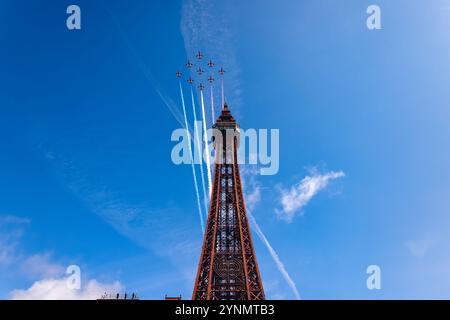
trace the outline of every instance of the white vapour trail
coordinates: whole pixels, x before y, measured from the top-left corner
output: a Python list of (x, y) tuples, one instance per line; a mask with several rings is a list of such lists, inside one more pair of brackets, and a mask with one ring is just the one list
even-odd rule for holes
[(211, 194), (212, 188), (211, 174), (210, 161), (210, 155), (208, 143), (208, 139), (207, 135), (205, 111), (204, 104), (203, 92), (204, 91), (200, 90), (201, 103), (202, 109), (203, 124), (204, 136), (205, 149), (207, 156), (206, 154), (206, 159), (207, 173), (209, 190), (209, 194)]
[(211, 82), (210, 89), (211, 105), (212, 122), (213, 125), (215, 121), (214, 101), (213, 86)]
[[(199, 138), (198, 132), (196, 129), (197, 119), (195, 107), (195, 103), (193, 91), (191, 86), (191, 96), (192, 106), (194, 118), (194, 134), (196, 141), (198, 155), (200, 156), (200, 159), (202, 159), (202, 151), (201, 145), (202, 145)], [(202, 160), (200, 164), (201, 176), (202, 187), (204, 198), (204, 202), (206, 218), (207, 218), (208, 212), (208, 198), (206, 192), (206, 188), (204, 175), (203, 166), (203, 162)]]
[(189, 152), (191, 163), (196, 194), (200, 220), (202, 233), (204, 233), (205, 228), (204, 227), (204, 223), (203, 216), (200, 203), (200, 199), (197, 181), (194, 163), (192, 156), (191, 144), (190, 133), (188, 129), (188, 125), (186, 111), (183, 92), (181, 82), (179, 84), (183, 111), (184, 117), (185, 126), (188, 139), (189, 148)]
[(223, 100), (225, 100), (224, 97), (224, 84), (223, 77), (221, 77), (221, 92), (222, 104), (221, 108), (225, 107), (224, 106), (225, 101)]
[(251, 222), (257, 235), (267, 248), (278, 269), (289, 286), (293, 292), (297, 300), (300, 300), (301, 298), (300, 294), (293, 279), (291, 278), (284, 265), (280, 259), (278, 255), (271, 245), (258, 224), (255, 218), (251, 212), (247, 211)]

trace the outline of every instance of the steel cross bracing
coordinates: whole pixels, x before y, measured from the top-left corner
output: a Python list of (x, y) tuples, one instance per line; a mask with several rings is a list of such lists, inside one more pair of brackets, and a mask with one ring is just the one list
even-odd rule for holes
[[(221, 133), (222, 139), (215, 140), (216, 160), (214, 167), (214, 179), (208, 216), (202, 249), (192, 299), (197, 300), (265, 300), (264, 292), (253, 246), (243, 194), (241, 179), (237, 159), (237, 153), (239, 137), (239, 128), (226, 105), (213, 128)], [(232, 135), (229, 143), (226, 137), (230, 138), (230, 131)]]

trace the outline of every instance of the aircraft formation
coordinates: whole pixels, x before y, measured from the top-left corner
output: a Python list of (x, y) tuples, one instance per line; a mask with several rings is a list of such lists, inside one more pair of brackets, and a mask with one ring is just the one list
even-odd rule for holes
[[(202, 52), (200, 51), (199, 50), (195, 56), (197, 61), (199, 65), (197, 69), (193, 69), (194, 65), (189, 59), (185, 65), (188, 70), (195, 70), (195, 72), (200, 78), (205, 73), (205, 69), (202, 68), (201, 63), (203, 60), (204, 56)], [(208, 72), (209, 70), (209, 77), (205, 80), (207, 81), (212, 85), (215, 80), (211, 73), (212, 72), (215, 65), (215, 63), (211, 60), (210, 60), (206, 63), (207, 69)], [(192, 85), (194, 83), (194, 79), (189, 74), (189, 76), (186, 80), (188, 84)], [(225, 73), (225, 71), (222, 66), (218, 71), (219, 74), (221, 78), (222, 78)], [(200, 91), (201, 91), (205, 89), (205, 87), (201, 81), (197, 87)], [(176, 77), (181, 78), (183, 74), (179, 69), (176, 73)]]

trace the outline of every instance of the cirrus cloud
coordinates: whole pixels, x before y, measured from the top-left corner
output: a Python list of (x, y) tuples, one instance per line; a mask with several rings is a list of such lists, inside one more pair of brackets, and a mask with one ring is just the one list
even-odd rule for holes
[(302, 179), (300, 182), (288, 189), (281, 189), (281, 197), (280, 202), (282, 208), (275, 210), (278, 217), (287, 222), (291, 222), (297, 212), (302, 212), (302, 210), (315, 195), (320, 191), (326, 188), (331, 181), (345, 176), (345, 174), (342, 170), (338, 171), (333, 171), (323, 174), (318, 173), (317, 170), (312, 170), (310, 174)]
[(117, 281), (110, 284), (101, 283), (94, 279), (87, 281), (86, 284), (79, 289), (72, 289), (67, 284), (67, 280), (65, 277), (57, 279), (50, 278), (41, 280), (34, 282), (30, 288), (23, 290), (15, 290), (10, 293), (10, 298), (13, 300), (92, 300), (99, 299), (105, 293), (116, 293), (123, 290), (121, 283)]

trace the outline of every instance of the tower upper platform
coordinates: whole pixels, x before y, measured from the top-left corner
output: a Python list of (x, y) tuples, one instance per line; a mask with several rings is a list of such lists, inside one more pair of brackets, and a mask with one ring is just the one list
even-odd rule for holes
[(238, 128), (238, 124), (236, 122), (234, 118), (231, 114), (230, 110), (227, 104), (226, 102), (219, 117), (217, 118), (216, 122), (213, 126), (213, 128), (221, 129), (234, 128)]

